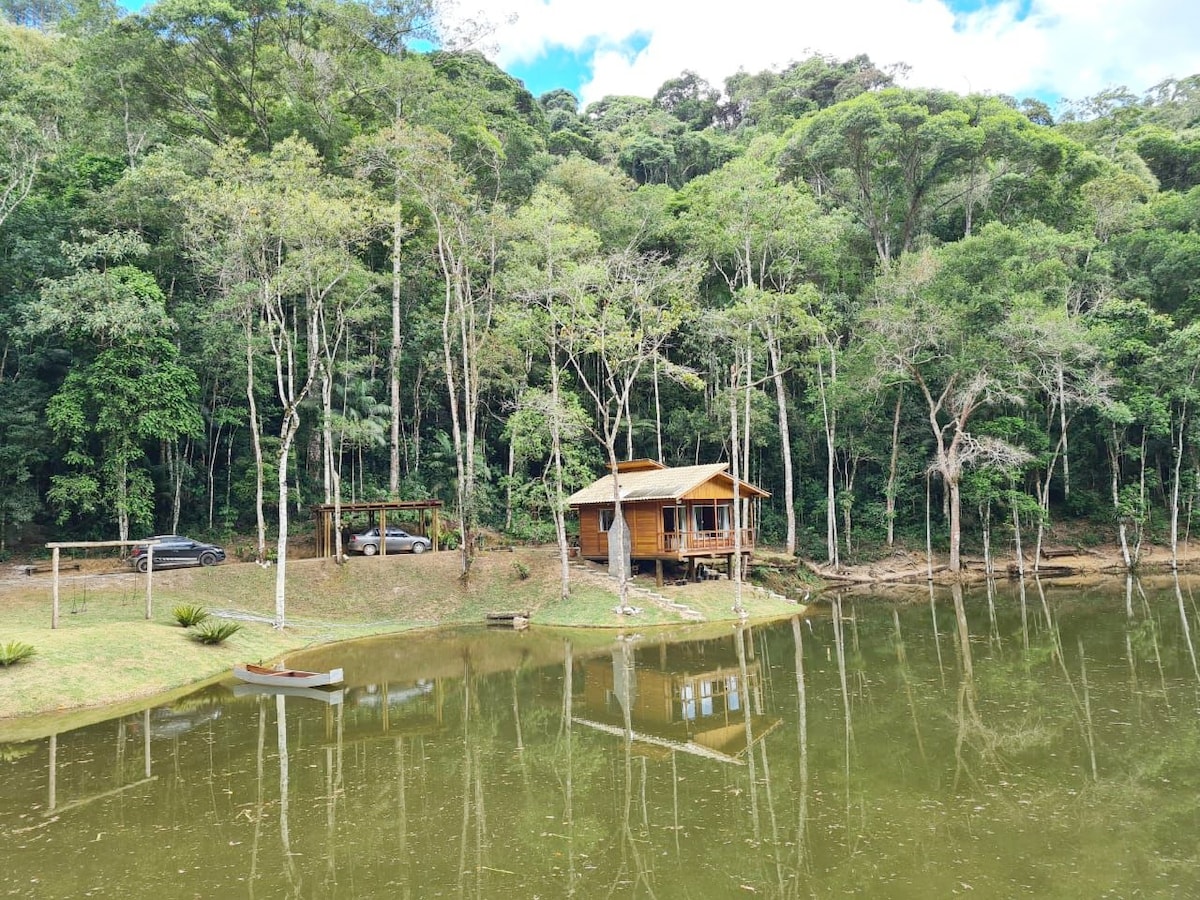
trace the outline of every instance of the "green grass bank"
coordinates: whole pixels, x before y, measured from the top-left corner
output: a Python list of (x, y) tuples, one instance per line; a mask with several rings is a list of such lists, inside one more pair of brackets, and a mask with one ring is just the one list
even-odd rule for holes
[[(145, 619), (145, 577), (104, 562), (65, 572), (60, 589), (60, 627), (51, 630), (52, 583), (49, 574), (10, 577), (0, 584), (0, 643), (17, 640), (34, 646), (34, 658), (0, 670), (0, 740), (18, 739), (25, 733), (45, 731), (48, 716), (59, 731), (140, 707), (149, 698), (187, 692), (209, 679), (224, 677), (237, 661), (275, 661), (297, 651), (344, 640), (440, 626), (481, 623), (489, 610), (528, 610), (534, 627), (641, 628), (733, 620), (733, 585), (726, 580), (653, 589), (653, 579), (638, 578), (631, 600), (639, 613), (623, 617), (616, 614), (615, 584), (598, 571), (572, 570), (572, 597), (559, 599), (559, 565), (553, 550), (520, 548), (512, 551), (487, 551), (476, 558), (469, 580), (461, 579), (459, 555), (449, 552), (379, 558), (354, 557), (340, 567), (331, 560), (288, 560), (287, 627), (279, 632), (269, 624), (274, 612), (275, 568), (241, 564), (155, 573), (152, 619)], [(172, 610), (180, 604), (197, 604), (242, 623), (242, 629), (220, 646), (202, 646), (174, 621)], [(742, 602), (753, 619), (793, 616), (801, 607), (747, 587)]]

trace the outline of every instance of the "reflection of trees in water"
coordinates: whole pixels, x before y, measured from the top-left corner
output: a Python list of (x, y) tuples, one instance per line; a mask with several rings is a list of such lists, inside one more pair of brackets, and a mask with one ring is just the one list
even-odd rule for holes
[(563, 818), (566, 828), (568, 874), (565, 895), (571, 897), (576, 895), (578, 879), (576, 864), (574, 802), (574, 730), (572, 726), (573, 710), (573, 652), (570, 640), (564, 642), (564, 652), (561, 723), (558, 738), (563, 754), (563, 766), (558, 773), (563, 792)]
[(336, 735), (333, 745), (325, 747), (326, 850), (326, 872), (325, 883), (327, 892), (333, 892), (337, 884), (338, 867), (337, 862), (338, 842), (337, 825), (339, 804), (344, 798), (343, 762), (344, 722), (344, 705), (338, 704), (336, 708)]
[(299, 896), (301, 891), (301, 878), (292, 852), (289, 822), (289, 783), (290, 779), (286, 719), (286, 700), (282, 694), (276, 696), (277, 730), (277, 741), (279, 765), (279, 809), (280, 837), (283, 854), (284, 872), (293, 895)]
[[(724, 689), (746, 700), (734, 710), (690, 724), (692, 737), (721, 725), (723, 758), (685, 751), (682, 722), (676, 742), (660, 741), (630, 703), (611, 705), (616, 734), (583, 727), (586, 676), (597, 657), (595, 635), (562, 642), (556, 663), (481, 676), (471, 668), (401, 702), (397, 682), (386, 730), (380, 703), (339, 712), (291, 698), (269, 734), (273, 703), (241, 702), (169, 740), (154, 741), (159, 781), (97, 807), (140, 842), (172, 829), (172, 853), (185, 856), (219, 845), (226, 865), (211, 872), (213, 893), (412, 896), (460, 892), (464, 896), (664, 896), (693, 895), (824, 896), (865, 889), (864, 870), (919, 881), (932, 896), (950, 892), (966, 867), (978, 895), (1001, 896), (1019, 861), (1030, 884), (1050, 877), (1056, 860), (1074, 868), (1080, 894), (1095, 894), (1103, 876), (1120, 895), (1132, 895), (1140, 882), (1198, 884), (1194, 849), (1185, 846), (1193, 818), (1200, 725), (1195, 720), (1194, 608), (1183, 580), (1175, 591), (1165, 582), (1159, 596), (1130, 585), (1131, 619), (1119, 590), (1098, 603), (1047, 583), (1028, 582), (1029, 617), (1021, 621), (1017, 583), (937, 593), (935, 634), (924, 584), (911, 591), (909, 605), (829, 604), (807, 620), (729, 632), (683, 647), (627, 642), (600, 657), (602, 669), (623, 671), (620, 691), (658, 700), (657, 683), (714, 677), (713, 708), (720, 711)], [(85, 753), (80, 735), (55, 740), (60, 807), (84, 795), (89, 779), (109, 787), (115, 769), (136, 778), (146, 731), (133, 720), (99, 726)], [(35, 757), (14, 754), (4, 784), (47, 805), (46, 739)], [(45, 827), (57, 847), (86, 845), (102, 828), (89, 823), (83, 807)], [(97, 862), (115, 891), (127, 877)], [(1, 847), (5, 867), (30, 865)], [(877, 896), (900, 893), (899, 882), (881, 882)], [(58, 880), (46, 894), (71, 895)], [(435, 730), (434, 701), (446, 711)]]
[(643, 811), (642, 827), (635, 836), (632, 821), (632, 811), (634, 803), (633, 764), (633, 750), (634, 734), (632, 718), (636, 677), (632, 645), (631, 641), (619, 641), (613, 652), (614, 688), (621, 708), (624, 725), (624, 737), (622, 745), (623, 780), (621, 797), (620, 844), (620, 863), (613, 877), (611, 893), (627, 889), (632, 880), (632, 895), (637, 896), (642, 889), (651, 898), (655, 897), (652, 872), (647, 854), (643, 854), (640, 844), (648, 836), (649, 826), (645, 803), (645, 757), (639, 757), (641, 764), (639, 791), (640, 806)]
[[(481, 752), (475, 708), (478, 704), (474, 674), (471, 669), (469, 656), (465, 656), (462, 689), (462, 744), (463, 748), (461, 801), (462, 813), (459, 841), (459, 895), (464, 896), (467, 889), (467, 875), (473, 873), (473, 885), (477, 895), (481, 894), (484, 862), (488, 842), (484, 798), (483, 774), (481, 770)], [(468, 869), (467, 860), (469, 851), (473, 851), (473, 865)]]
[(258, 717), (256, 767), (256, 793), (253, 817), (254, 825), (249, 882), (249, 893), (252, 900), (258, 878), (258, 857), (264, 810), (264, 757), (266, 733), (266, 705), (264, 696), (259, 696), (257, 700), (258, 704)]
[(809, 842), (809, 755), (807, 687), (805, 678), (803, 632), (801, 620), (798, 615), (791, 620), (794, 649), (794, 667), (797, 697), (797, 767), (798, 795), (796, 799), (796, 828), (793, 870), (790, 882), (781, 893), (787, 896), (799, 896), (803, 887), (811, 877), (811, 860)]
[(836, 658), (843, 713), (843, 768), (845, 800), (846, 832), (848, 837), (855, 832), (851, 824), (851, 762), (853, 739), (852, 717), (846, 668), (845, 647), (841, 597), (835, 597), (833, 601), (833, 624)]
[(1197, 658), (1191, 635), (1191, 631), (1178, 571), (1176, 568), (1173, 572), (1173, 586), (1178, 608), (1182, 630), (1193, 672), (1198, 684), (1200, 684), (1200, 668), (1197, 664)]
[(920, 721), (913, 688), (913, 681), (910, 671), (900, 622), (899, 609), (893, 605), (892, 612), (893, 620), (894, 644), (897, 662), (897, 670), (904, 687), (905, 695), (911, 719), (918, 752), (922, 761), (927, 761), (925, 749), (921, 733)]

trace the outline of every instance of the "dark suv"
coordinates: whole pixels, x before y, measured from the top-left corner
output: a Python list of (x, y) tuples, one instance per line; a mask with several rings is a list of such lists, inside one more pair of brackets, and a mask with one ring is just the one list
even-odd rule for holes
[[(155, 569), (190, 565), (209, 566), (225, 561), (226, 555), (224, 549), (214, 545), (196, 541), (183, 535), (164, 535), (146, 539), (155, 541), (153, 560)], [(140, 572), (146, 572), (148, 568), (148, 548), (144, 546), (137, 546), (127, 562)]]

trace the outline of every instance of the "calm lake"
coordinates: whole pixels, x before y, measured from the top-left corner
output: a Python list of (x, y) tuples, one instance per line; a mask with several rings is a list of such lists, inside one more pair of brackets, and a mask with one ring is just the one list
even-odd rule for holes
[(1116, 579), (1109, 589), (1081, 590), (1045, 582), (825, 599), (804, 618), (761, 626), (637, 633), (454, 631), (340, 645), (288, 660), (306, 669), (345, 668), (344, 691), (312, 697), (266, 695), (225, 681), (166, 706), (27, 742), (0, 744), (0, 896), (37, 897), (826, 897), (1200, 897), (1200, 672), (1196, 657), (1199, 586), (1161, 581), (1152, 587)]

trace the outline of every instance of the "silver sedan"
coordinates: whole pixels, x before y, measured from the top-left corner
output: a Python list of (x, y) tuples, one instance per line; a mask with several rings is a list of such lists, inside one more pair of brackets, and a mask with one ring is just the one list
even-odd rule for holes
[[(388, 526), (386, 530), (386, 542), (385, 553), (390, 554), (403, 552), (422, 553), (432, 548), (431, 540), (427, 537), (410, 534), (400, 528)], [(359, 534), (351, 535), (346, 550), (370, 556), (380, 553), (380, 529), (376, 526)]]

